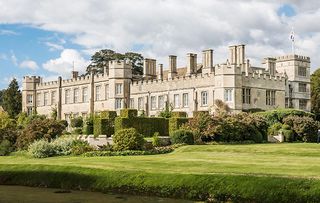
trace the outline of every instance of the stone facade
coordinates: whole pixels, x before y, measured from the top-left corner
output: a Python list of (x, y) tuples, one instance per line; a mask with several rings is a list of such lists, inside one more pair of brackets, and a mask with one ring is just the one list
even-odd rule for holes
[(23, 111), (30, 113), (35, 112), (50, 116), (53, 108), (57, 109), (58, 118), (69, 120), (71, 116), (85, 116), (89, 114), (106, 110), (119, 110), (123, 108), (135, 108), (149, 116), (155, 116), (164, 109), (166, 102), (172, 106), (174, 111), (186, 111), (190, 117), (193, 111), (213, 110), (214, 100), (219, 99), (227, 103), (232, 110), (236, 112), (253, 109), (260, 109), (267, 110), (277, 108), (294, 108), (310, 111), (310, 58), (296, 55), (290, 55), (272, 58), (265, 58), (261, 67), (252, 66), (245, 56), (245, 45), (229, 46), (230, 55), (225, 64), (214, 64), (212, 49), (202, 51), (202, 63), (198, 63), (196, 53), (187, 53), (187, 67), (177, 68), (177, 56), (169, 55), (169, 70), (163, 70), (163, 65), (159, 64), (157, 72), (156, 59), (144, 59), (143, 76), (132, 76), (131, 65), (125, 61), (111, 61), (105, 69), (104, 74), (92, 74), (88, 76), (78, 76), (77, 72), (73, 72), (73, 78), (64, 80), (60, 76), (57, 81), (43, 82), (41, 77), (33, 76), (25, 76), (23, 82)]

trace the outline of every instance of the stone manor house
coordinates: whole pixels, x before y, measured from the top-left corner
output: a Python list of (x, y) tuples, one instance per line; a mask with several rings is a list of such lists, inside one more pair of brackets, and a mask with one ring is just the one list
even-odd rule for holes
[(86, 76), (78, 76), (78, 72), (73, 71), (71, 79), (63, 79), (59, 77), (57, 81), (43, 82), (41, 77), (35, 76), (25, 76), (23, 81), (22, 99), (23, 110), (29, 114), (35, 111), (39, 114), (50, 115), (54, 107), (57, 111), (58, 118), (69, 120), (71, 116), (86, 116), (91, 113), (95, 113), (105, 110), (119, 110), (123, 108), (134, 108), (149, 116), (155, 116), (164, 109), (166, 103), (170, 104), (174, 111), (186, 111), (191, 118), (193, 111), (202, 111), (213, 110), (214, 100), (219, 99), (227, 103), (233, 111), (238, 112), (253, 109), (295, 108), (310, 111), (310, 57), (291, 55), (264, 58), (262, 67), (253, 66), (245, 55), (245, 45), (229, 46), (230, 55), (226, 62), (221, 64), (214, 64), (212, 49), (202, 51), (202, 63), (198, 63), (197, 54), (188, 53), (186, 67), (177, 68), (177, 57), (170, 54), (168, 69), (164, 71), (163, 64), (156, 65), (156, 59), (144, 58), (143, 76), (132, 75), (131, 64), (125, 61), (111, 61), (102, 74), (93, 74)]

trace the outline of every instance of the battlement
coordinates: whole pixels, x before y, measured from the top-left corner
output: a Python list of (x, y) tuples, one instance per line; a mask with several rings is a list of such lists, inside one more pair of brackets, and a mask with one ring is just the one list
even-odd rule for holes
[(62, 80), (62, 84), (70, 84), (76, 82), (82, 81), (86, 81), (89, 82), (90, 80), (90, 76), (88, 75), (84, 76), (80, 76), (76, 78), (66, 79)]
[(24, 76), (23, 78), (23, 82), (37, 82), (37, 83), (41, 82), (42, 78), (39, 76)]
[(131, 65), (129, 61), (125, 60), (111, 60), (113, 61), (109, 61), (109, 68), (125, 68), (129, 66), (131, 67)]
[(246, 78), (258, 80), (262, 80), (279, 81), (285, 81), (287, 79), (285, 75), (274, 75), (274, 76), (268, 73), (262, 73), (259, 71), (257, 72), (250, 73), (247, 75), (244, 73), (242, 73), (242, 76)]
[(191, 81), (197, 79), (209, 77), (213, 77), (213, 74), (205, 73), (207, 74), (195, 74), (183, 76), (177, 76), (173, 78), (169, 78), (161, 80), (162, 79), (153, 79), (141, 80), (133, 82), (132, 85), (138, 86), (139, 85), (150, 85), (160, 83), (165, 83), (173, 81)]
[(284, 55), (286, 56), (281, 56), (275, 57), (277, 61), (278, 62), (292, 60), (296, 60), (300, 61), (309, 62), (310, 64), (310, 57), (298, 55)]

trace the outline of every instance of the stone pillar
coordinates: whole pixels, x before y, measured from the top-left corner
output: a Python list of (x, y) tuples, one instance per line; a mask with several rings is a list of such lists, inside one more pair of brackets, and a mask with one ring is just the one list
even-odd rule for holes
[(58, 77), (58, 85), (57, 100), (58, 98), (57, 105), (57, 119), (60, 120), (62, 119), (62, 77)]
[(89, 114), (94, 114), (94, 91), (95, 93), (94, 88), (95, 90), (94, 83), (94, 77), (95, 75), (93, 69), (90, 74), (90, 95), (89, 106), (90, 104), (89, 110)]
[(249, 74), (249, 72), (250, 62), (248, 58), (247, 61), (245, 65), (245, 75), (248, 76)]
[(173, 78), (177, 75), (177, 56), (171, 55), (169, 57), (169, 71), (168, 78), (172, 79)]
[(163, 80), (163, 64), (159, 64), (159, 71), (158, 78), (159, 80)]

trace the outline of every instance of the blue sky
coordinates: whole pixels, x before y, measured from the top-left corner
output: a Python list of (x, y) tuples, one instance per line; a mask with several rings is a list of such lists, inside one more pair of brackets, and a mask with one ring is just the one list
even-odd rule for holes
[(2, 77), (0, 84), (0, 89), (5, 88), (14, 76), (21, 82), (23, 75), (40, 75), (46, 80), (53, 80), (59, 76), (69, 77), (74, 61), (76, 70), (83, 72), (90, 61), (90, 56), (96, 51), (103, 48), (109, 48), (120, 52), (133, 51), (140, 52), (146, 57), (156, 58), (158, 62), (167, 66), (167, 55), (174, 54), (178, 56), (178, 65), (184, 66), (186, 53), (193, 52), (200, 54), (203, 49), (214, 48), (214, 63), (225, 62), (228, 57), (228, 45), (246, 43), (247, 56), (254, 65), (259, 65), (263, 57), (287, 54), (291, 52), (291, 43), (288, 36), (294, 26), (296, 43), (296, 50), (298, 54), (310, 56), (312, 60), (312, 70), (320, 66), (320, 62), (318, 58), (320, 39), (320, 27), (314, 23), (320, 21), (320, 2), (311, 0), (307, 4), (299, 0), (286, 1), (276, 0), (265, 1), (259, 0), (254, 1), (238, 0), (223, 1), (215, 0), (205, 0), (201, 1), (191, 0), (184, 1), (180, 0), (156, 0), (152, 1), (144, 0), (136, 1), (133, 6), (131, 0), (121, 0), (117, 1), (75, 0), (66, 1), (58, 0), (14, 0), (10, 1), (0, 0), (0, 6), (3, 10), (0, 14), (0, 73)]

